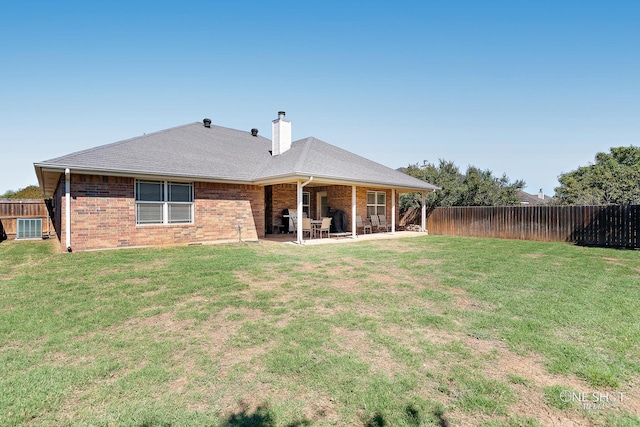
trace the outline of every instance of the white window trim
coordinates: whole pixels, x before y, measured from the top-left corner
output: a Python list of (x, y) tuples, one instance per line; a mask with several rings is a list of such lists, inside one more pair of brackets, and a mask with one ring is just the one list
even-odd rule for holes
[[(193, 182), (187, 182), (172, 180), (136, 179), (134, 183), (134, 202), (136, 207), (135, 212), (135, 216), (136, 226), (168, 226), (187, 225), (194, 224), (194, 187)], [(163, 201), (143, 201), (137, 200), (138, 182), (161, 183), (163, 186)], [(162, 222), (144, 223), (140, 223), (138, 220), (138, 211), (137, 206), (140, 204), (162, 204)], [(169, 201), (169, 185), (173, 183), (189, 185), (191, 193), (190, 195), (191, 201), (189, 202), (177, 202)], [(190, 222), (169, 222), (169, 205), (190, 205)]]
[[(303, 202), (302, 206), (303, 208), (303, 212), (306, 212), (308, 215), (310, 219), (311, 216), (310, 206), (311, 204), (311, 193), (309, 192), (304, 192), (303, 190)], [(305, 194), (308, 202), (307, 204), (304, 204), (305, 196)]]
[[(380, 207), (384, 207), (385, 214), (386, 216), (386, 191), (367, 191), (367, 212), (369, 209), (369, 207), (373, 207), (376, 213), (373, 215), (377, 215), (379, 214), (378, 209)], [(378, 195), (383, 193), (385, 200), (384, 204), (378, 204)], [(371, 204), (368, 202), (368, 198), (369, 194), (374, 194), (374, 202), (375, 203)]]

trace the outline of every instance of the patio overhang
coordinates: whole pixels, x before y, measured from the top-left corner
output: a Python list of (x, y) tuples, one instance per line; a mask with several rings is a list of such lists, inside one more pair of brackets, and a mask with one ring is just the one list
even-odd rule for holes
[(252, 181), (254, 184), (264, 186), (271, 185), (296, 183), (300, 180), (307, 180), (309, 176), (313, 176), (313, 181), (306, 185), (310, 187), (333, 185), (337, 185), (378, 188), (393, 189), (401, 193), (416, 192), (433, 192), (440, 189), (425, 182), (425, 186), (413, 186), (402, 184), (389, 182), (340, 178), (336, 177), (322, 176), (311, 174), (287, 174), (285, 175)]

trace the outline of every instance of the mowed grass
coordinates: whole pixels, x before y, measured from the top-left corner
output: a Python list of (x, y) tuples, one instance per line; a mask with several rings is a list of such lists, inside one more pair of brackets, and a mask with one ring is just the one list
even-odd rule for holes
[[(368, 426), (532, 426), (557, 425), (640, 426), (640, 253), (552, 243), (426, 236), (417, 238), (302, 247), (280, 244), (240, 244), (58, 254), (51, 242), (3, 242), (0, 251), (0, 425), (255, 426), (357, 425)], [(584, 407), (584, 398), (595, 394), (617, 396), (596, 409)]]

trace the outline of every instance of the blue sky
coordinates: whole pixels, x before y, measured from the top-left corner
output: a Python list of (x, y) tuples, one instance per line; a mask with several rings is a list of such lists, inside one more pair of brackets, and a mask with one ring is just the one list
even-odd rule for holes
[(552, 194), (559, 174), (592, 162), (596, 153), (614, 146), (640, 145), (640, 1), (472, 1), (235, 1), (56, 1), (16, 1), (3, 4), (0, 20), (0, 193), (38, 183), (32, 164), (68, 153), (211, 117), (214, 124), (239, 129), (258, 128), (262, 136), (271, 137), (270, 123), (282, 109), (292, 122), (294, 139), (313, 136), (393, 168), (440, 159), (453, 160), (463, 171), (469, 164), (527, 182), (527, 192)]

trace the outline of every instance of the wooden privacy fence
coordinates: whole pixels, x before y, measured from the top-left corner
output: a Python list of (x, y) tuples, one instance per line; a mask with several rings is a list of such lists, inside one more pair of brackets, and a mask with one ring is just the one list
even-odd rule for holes
[(428, 211), (427, 228), (430, 234), (516, 239), (527, 240), (572, 242), (580, 245), (636, 248), (640, 248), (640, 205), (574, 206), (542, 206), (463, 207), (439, 207)]
[[(50, 235), (53, 231), (49, 218), (49, 214), (44, 201), (40, 199), (0, 199), (0, 229), (3, 229), (8, 239), (15, 239), (18, 231), (18, 222), (21, 221), (21, 226), (25, 227), (30, 227), (25, 234), (29, 238), (41, 238)], [(34, 229), (37, 224), (39, 227)]]

